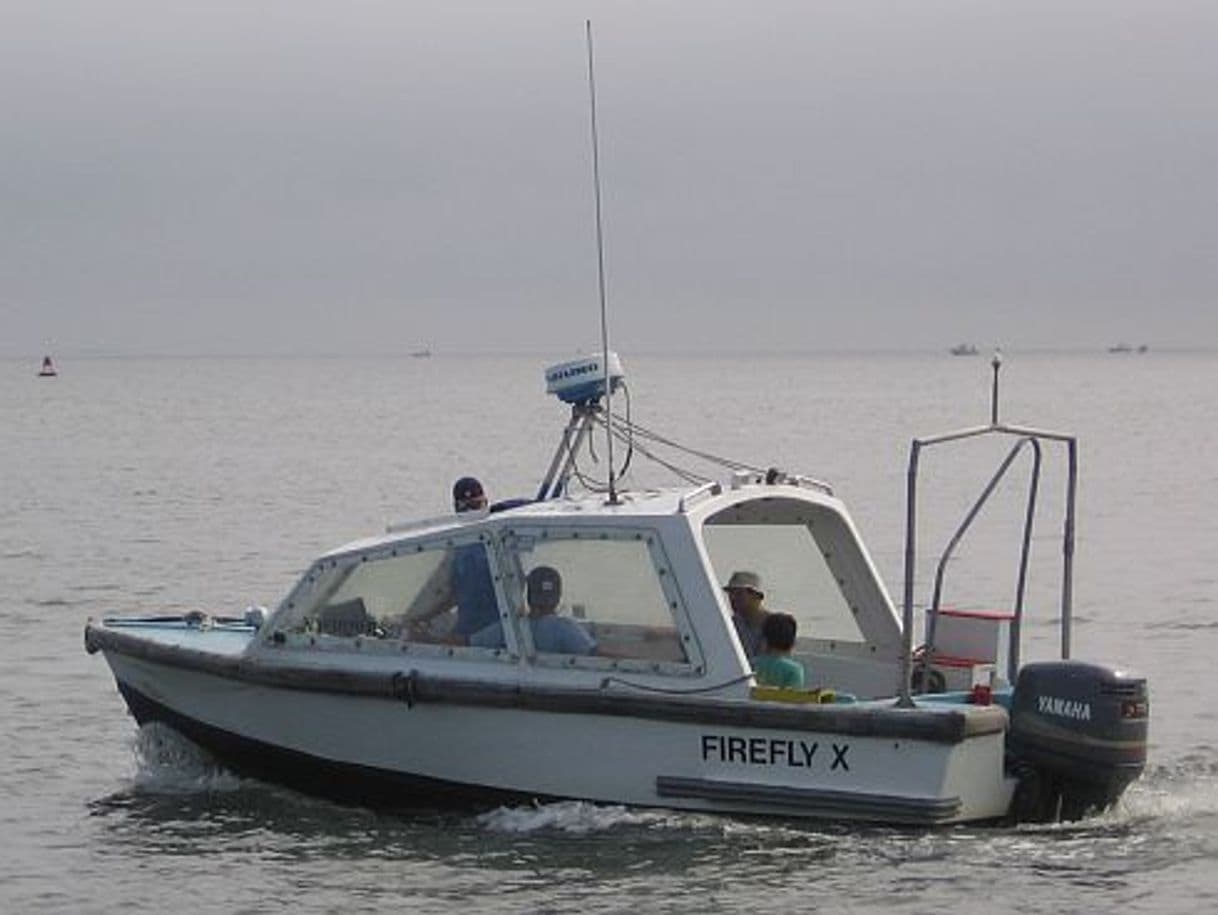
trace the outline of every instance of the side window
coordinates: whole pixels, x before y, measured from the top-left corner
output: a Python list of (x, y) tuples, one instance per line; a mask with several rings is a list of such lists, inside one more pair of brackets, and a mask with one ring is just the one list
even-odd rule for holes
[(727, 524), (708, 523), (704, 528), (704, 541), (720, 584), (725, 583), (734, 571), (746, 570), (758, 573), (764, 582), (767, 609), (790, 613), (796, 618), (799, 636), (860, 643), (863, 636), (847, 601), (808, 525), (803, 523)]
[(456, 544), (444, 542), (429, 547), (389, 548), (319, 562), (301, 581), (274, 626), (278, 631), (345, 638), (360, 637), (452, 646), (466, 645), (470, 633), (499, 620), (498, 602), (486, 546), (478, 541)]
[[(666, 591), (664, 578), (672, 580), (652, 535), (641, 532), (592, 533), (574, 531), (535, 538), (523, 532), (510, 537), (507, 544), (520, 573), (520, 605), (525, 611), (520, 629), (523, 637), (530, 640), (537, 655), (593, 656), (626, 661), (636, 661), (652, 667), (667, 664), (689, 665), (692, 637), (675, 612), (679, 602), (676, 593)], [(547, 601), (546, 582), (558, 596)]]

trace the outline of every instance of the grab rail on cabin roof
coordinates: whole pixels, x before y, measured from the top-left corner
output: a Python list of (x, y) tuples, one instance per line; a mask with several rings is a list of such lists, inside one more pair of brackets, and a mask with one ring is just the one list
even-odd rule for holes
[(685, 493), (679, 498), (678, 511), (683, 514), (695, 503), (706, 497), (722, 494), (722, 484), (717, 481), (709, 481)]

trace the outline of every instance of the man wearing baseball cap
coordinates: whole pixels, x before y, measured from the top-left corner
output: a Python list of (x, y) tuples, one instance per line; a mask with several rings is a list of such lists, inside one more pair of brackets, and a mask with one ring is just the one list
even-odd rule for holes
[[(557, 614), (562, 595), (562, 578), (552, 566), (537, 566), (528, 573), (525, 586), (528, 620), (534, 647), (537, 652), (576, 655), (591, 655), (596, 653), (598, 643), (575, 619)], [(501, 648), (506, 644), (502, 623), (496, 623), (473, 634), (468, 643), (476, 647)]]
[[(455, 607), (455, 620), (447, 639), (456, 644), (466, 644), (470, 635), (497, 621), (499, 617), (499, 609), (485, 546), (478, 541), (456, 546), (420, 593), (426, 598), (409, 610), (407, 615), (413, 638), (425, 638), (430, 620)], [(479, 479), (467, 476), (457, 480), (452, 488), (454, 510), (458, 513), (487, 510), (487, 497)]]
[(480, 510), (487, 507), (487, 499), (482, 485), (478, 479), (470, 476), (459, 478), (453, 485), (453, 493), (454, 510), (459, 513), (467, 511)]
[[(498, 620), (499, 612), (485, 547), (479, 543), (471, 543), (456, 548), (453, 555), (452, 568), (452, 587), (456, 600), (457, 612), (453, 635), (464, 644), (472, 634)], [(486, 510), (488, 503), (481, 481), (468, 475), (457, 480), (453, 487), (454, 510), (458, 513)]]

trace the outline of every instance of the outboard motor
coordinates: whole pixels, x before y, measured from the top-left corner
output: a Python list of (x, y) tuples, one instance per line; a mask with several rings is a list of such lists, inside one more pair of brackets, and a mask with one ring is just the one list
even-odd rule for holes
[(1079, 661), (1034, 662), (1021, 667), (1012, 699), (1010, 728), (1007, 739), (1008, 761), (1020, 781), (1011, 812), (1017, 821), (1073, 820), (1110, 807), (1145, 768), (1149, 706), (1146, 678)]

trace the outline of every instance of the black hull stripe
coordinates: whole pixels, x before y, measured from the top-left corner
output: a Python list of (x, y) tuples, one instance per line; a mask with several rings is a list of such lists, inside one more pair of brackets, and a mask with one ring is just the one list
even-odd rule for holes
[(205, 749), (236, 772), (286, 786), (314, 796), (372, 808), (405, 810), (447, 807), (483, 809), (499, 805), (554, 800), (558, 798), (448, 781), (326, 759), (235, 734), (183, 715), (154, 700), (128, 684), (117, 681), (118, 688), (134, 718), (141, 725), (152, 722), (163, 723)]
[(171, 667), (277, 688), (400, 700), (409, 704), (426, 702), (571, 714), (612, 716), (717, 726), (828, 733), (845, 736), (917, 740), (955, 745), (969, 737), (1005, 732), (1008, 718), (1002, 707), (970, 708), (969, 714), (956, 710), (930, 710), (842, 705), (802, 705), (719, 699), (710, 696), (676, 697), (669, 694), (561, 688), (424, 675), (409, 669), (393, 672), (372, 672), (282, 665), (161, 644), (90, 621), (85, 630), (86, 650), (111, 652)]

